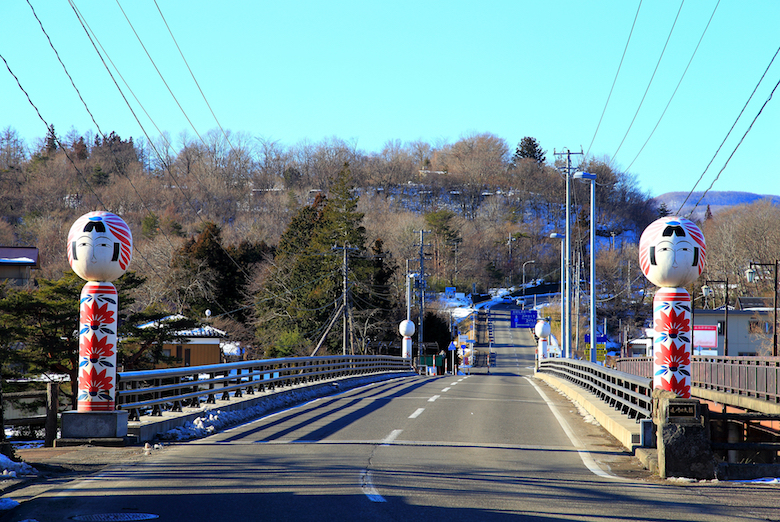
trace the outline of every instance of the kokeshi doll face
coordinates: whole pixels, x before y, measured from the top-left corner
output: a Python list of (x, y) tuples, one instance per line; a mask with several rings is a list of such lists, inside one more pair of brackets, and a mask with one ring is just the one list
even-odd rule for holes
[(640, 238), (639, 248), (640, 266), (647, 279), (659, 287), (682, 287), (694, 281), (700, 276), (703, 269), (706, 253), (706, 246), (702, 232), (693, 222), (687, 219), (673, 216), (667, 216), (656, 221), (647, 227)]
[(119, 216), (108, 212), (92, 212), (80, 217), (71, 227), (68, 237), (68, 260), (71, 267), (77, 275), (88, 281), (112, 281), (124, 274), (132, 258), (132, 235), (128, 226)]

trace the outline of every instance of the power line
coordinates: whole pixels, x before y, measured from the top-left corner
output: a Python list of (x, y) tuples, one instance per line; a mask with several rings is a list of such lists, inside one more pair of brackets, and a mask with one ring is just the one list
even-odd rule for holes
[(719, 153), (721, 149), (727, 140), (745, 111), (748, 105), (757, 91), (776, 58), (780, 52), (780, 48), (779, 46), (761, 77), (739, 113), (737, 117), (713, 156), (707, 165), (697, 181), (680, 206), (676, 213), (679, 214), (682, 210), (685, 204), (692, 195), (698, 185), (701, 181)]
[(632, 127), (645, 100), (661, 62), (675, 27), (681, 11), (684, 4), (684, 0), (682, 0), (681, 4), (668, 35), (665, 43), (654, 70), (649, 81), (646, 89), (629, 126), (617, 149), (611, 158), (613, 162), (626, 139)]
[(628, 38), (625, 45), (624, 50), (611, 87), (610, 91), (593, 137), (585, 156), (587, 157), (594, 143), (599, 130), (613, 92), (630, 42), (638, 17), (640, 9), (642, 4), (642, 0), (640, 0), (637, 9)]
[(666, 113), (687, 72), (705, 35), (719, 5), (720, 0), (718, 0), (696, 46), (686, 67), (681, 76), (662, 113), (648, 137), (634, 158), (625, 170), (629, 171), (631, 167), (640, 155), (658, 127), (662, 119)]
[(692, 209), (688, 214), (689, 218), (709, 191), (711, 190), (715, 183), (719, 178), (721, 173), (724, 171), (731, 159), (739, 148), (768, 103), (772, 98), (775, 92), (780, 86), (780, 80), (779, 80), (760, 109), (739, 141), (721, 169), (716, 176), (708, 188), (704, 192)]
[(186, 59), (163, 14), (156, 0), (154, 2), (166, 27), (190, 74), (214, 119), (218, 127), (222, 133), (231, 149), (231, 150), (235, 150), (226, 133), (213, 110), (207, 99)]

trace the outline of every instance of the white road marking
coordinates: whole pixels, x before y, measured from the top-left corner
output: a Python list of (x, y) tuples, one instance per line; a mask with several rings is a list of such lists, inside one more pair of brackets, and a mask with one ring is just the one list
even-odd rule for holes
[(360, 484), (363, 492), (368, 498), (371, 502), (387, 502), (378, 492), (374, 487), (372, 482), (371, 471), (364, 470), (361, 474)]
[(410, 419), (414, 419), (418, 417), (425, 409), (426, 408), (418, 408), (416, 411), (411, 414), (408, 418)]
[(588, 451), (584, 450), (584, 446), (574, 432), (572, 431), (567, 422), (560, 414), (556, 406), (551, 402), (542, 389), (533, 382), (533, 379), (526, 376), (525, 378), (529, 381), (546, 403), (577, 451), (584, 465), (594, 474), (600, 477), (605, 478), (623, 481), (628, 479), (622, 478), (607, 472), (600, 468)]
[(450, 390), (451, 388), (452, 387), (447, 387), (443, 389), (442, 388), (442, 392), (446, 392)]
[(397, 429), (391, 432), (386, 438), (381, 441), (383, 445), (386, 445), (392, 442), (401, 434), (403, 430)]
[(435, 395), (428, 399), (428, 402), (435, 402), (439, 397), (440, 399), (440, 395)]

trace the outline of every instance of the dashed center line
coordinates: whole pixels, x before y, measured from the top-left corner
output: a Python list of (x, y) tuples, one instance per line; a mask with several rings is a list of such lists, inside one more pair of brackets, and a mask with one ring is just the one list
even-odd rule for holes
[(440, 395), (435, 395), (428, 399), (428, 402), (435, 402), (439, 397), (440, 399)]
[(426, 408), (418, 408), (416, 411), (411, 414), (408, 418), (410, 419), (414, 419), (418, 417), (425, 409)]
[(450, 390), (451, 388), (452, 387), (447, 387), (443, 389), (442, 388), (442, 392), (446, 392)]

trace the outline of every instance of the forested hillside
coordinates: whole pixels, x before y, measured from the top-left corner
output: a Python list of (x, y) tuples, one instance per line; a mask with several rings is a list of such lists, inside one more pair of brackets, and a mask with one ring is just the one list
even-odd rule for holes
[[(288, 145), (259, 137), (211, 132), (201, 138), (162, 136), (154, 143), (111, 135), (56, 134), (54, 127), (38, 144), (26, 144), (10, 126), (0, 133), (0, 244), (39, 247), (41, 266), (38, 277), (56, 282), (67, 269), (64, 243), (69, 226), (82, 214), (96, 209), (118, 213), (134, 231), (135, 255), (131, 268), (142, 280), (132, 291), (134, 312), (179, 313), (198, 319), (207, 307), (237, 339), (266, 343), (283, 331), (287, 342), (258, 353), (298, 353), (315, 340), (317, 324), (329, 318), (328, 302), (338, 298), (339, 262), (314, 262), (328, 257), (334, 248), (354, 247), (366, 266), (350, 275), (354, 284), (371, 282), (352, 304), (359, 313), (364, 340), (394, 337), (396, 320), (404, 313), (405, 269), (416, 270), (421, 230), (425, 230), (426, 271), (430, 290), (452, 285), (468, 291), (521, 282), (521, 266), (528, 261), (527, 277), (558, 281), (560, 268), (560, 241), (548, 239), (551, 232), (563, 232), (564, 177), (539, 143), (530, 136), (515, 146), (490, 133), (467, 135), (454, 143), (388, 142), (381, 152), (366, 152), (339, 138)], [(597, 174), (597, 233), (612, 252), (601, 261), (625, 282), (633, 253), (624, 250), (658, 214), (654, 202), (637, 188), (636, 180), (598, 160), (588, 160), (578, 168)], [(573, 246), (587, 258), (589, 189), (586, 183), (572, 182), (574, 209)], [(327, 272), (329, 283), (292, 296), (289, 284), (306, 285)], [(331, 228), (349, 213), (349, 230), (339, 237)], [(323, 307), (324, 312), (304, 317), (298, 311)], [(334, 201), (340, 205), (340, 218), (334, 217)], [(324, 272), (310, 268), (319, 264)]]

